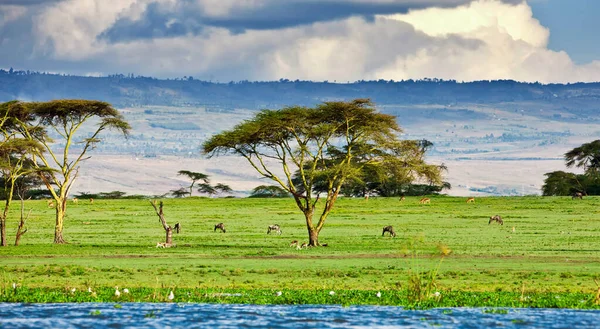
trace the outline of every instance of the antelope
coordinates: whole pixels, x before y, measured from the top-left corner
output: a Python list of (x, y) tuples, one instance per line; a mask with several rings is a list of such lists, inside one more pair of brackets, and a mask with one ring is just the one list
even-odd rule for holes
[(474, 197), (471, 197), (467, 199), (466, 202), (467, 203), (474, 203), (475, 201)]
[(367, 195), (366, 193), (364, 197), (365, 201), (368, 201), (369, 197), (368, 193)]
[(181, 227), (180, 223), (176, 223), (174, 227), (174, 230), (177, 232), (175, 233), (180, 233), (181, 229)]
[(53, 200), (47, 200), (47, 204), (48, 208), (53, 208), (55, 207), (54, 202)]
[(393, 237), (397, 236), (392, 226), (385, 226), (383, 229), (382, 234), (382, 238), (386, 232), (388, 232), (392, 238)]
[(405, 196), (401, 196), (399, 200), (400, 201), (404, 201), (405, 200)]
[(270, 234), (271, 232), (272, 231), (277, 232), (280, 236), (282, 233), (282, 232), (279, 225), (277, 224), (272, 225), (268, 226), (268, 229), (267, 234)]
[(297, 241), (299, 240), (294, 240), (290, 243), (290, 247), (295, 247), (293, 246), (297, 247), (299, 242)]
[(305, 242), (303, 242), (299, 248), (299, 249), (303, 249), (308, 247), (308, 244)]
[(72, 200), (74, 204), (78, 204), (78, 198), (74, 197)]
[(575, 192), (574, 194), (573, 192), (572, 199), (573, 199), (580, 198), (578, 199), (583, 199), (583, 193), (579, 192)]
[(489, 220), (488, 225), (495, 221), (496, 222), (500, 224), (501, 225), (503, 225), (503, 221), (501, 216), (499, 215), (494, 215), (496, 216), (491, 216)]
[(419, 201), (421, 205), (422, 204), (430, 204), (430, 198), (427, 198), (425, 197), (423, 198)]
[(224, 226), (224, 223), (220, 223), (216, 224), (214, 228), (214, 231), (215, 233), (217, 229), (220, 229), (222, 233), (226, 233), (226, 230)]
[(92, 198), (88, 199), (90, 200), (90, 204), (93, 204), (94, 203), (94, 199)]
[(156, 248), (169, 248), (174, 246), (174, 244), (168, 243), (165, 242), (165, 243), (158, 242), (156, 246)]

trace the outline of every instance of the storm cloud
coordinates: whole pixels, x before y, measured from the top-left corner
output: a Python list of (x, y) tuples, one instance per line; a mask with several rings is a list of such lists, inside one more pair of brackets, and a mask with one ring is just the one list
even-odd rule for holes
[(253, 2), (252, 6), (241, 4), (232, 4), (221, 11), (214, 11), (214, 4), (209, 1), (195, 0), (180, 0), (175, 2), (163, 2), (157, 1), (149, 3), (141, 16), (135, 19), (124, 17), (115, 22), (115, 24), (101, 34), (100, 38), (105, 38), (112, 42), (119, 42), (140, 39), (147, 39), (201, 34), (208, 27), (224, 28), (233, 33), (243, 33), (247, 30), (273, 30), (308, 25), (319, 22), (325, 22), (345, 19), (351, 17), (361, 17), (371, 22), (375, 15), (405, 13), (410, 9), (417, 9), (433, 7), (453, 7), (470, 2), (472, 0), (390, 0), (386, 1), (330, 0), (317, 1), (313, 0), (269, 0)]
[(195, 78), (222, 82), (245, 80), (277, 80), (281, 78), (346, 82), (359, 80), (440, 78), (466, 81), (496, 79), (549, 82), (600, 81), (600, 60), (583, 65), (576, 65), (566, 52), (547, 49), (550, 31), (536, 20), (527, 2), (491, 0), (255, 0), (114, 0), (63, 0), (59, 1), (31, 1), (29, 6), (0, 5), (0, 67), (84, 75), (105, 75), (115, 73), (127, 73), (164, 78), (191, 76)]

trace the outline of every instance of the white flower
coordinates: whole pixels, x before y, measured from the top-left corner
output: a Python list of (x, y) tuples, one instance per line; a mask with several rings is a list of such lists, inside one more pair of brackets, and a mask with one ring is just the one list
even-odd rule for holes
[(91, 288), (92, 287), (88, 287), (88, 293), (92, 293), (93, 292)]
[(277, 291), (276, 294), (276, 296), (281, 296), (282, 294), (282, 292), (281, 291)]
[(377, 292), (376, 296), (379, 298), (381, 298), (381, 292)]
[(335, 292), (334, 291), (330, 291), (329, 293), (331, 296), (335, 295)]
[(441, 293), (438, 291), (437, 290), (434, 294), (435, 297), (440, 297)]
[(126, 288), (124, 288), (123, 291), (123, 293), (128, 294), (129, 294), (129, 290)]
[(118, 286), (116, 286), (115, 289), (116, 289), (114, 294), (116, 297), (120, 297), (120, 293), (121, 294), (119, 290), (118, 291)]
[(13, 289), (16, 289), (17, 288), (17, 284), (15, 283), (12, 284)]
[(71, 291), (71, 293), (75, 293), (76, 292), (76, 288), (72, 288)]
[(174, 299), (174, 295), (173, 291), (170, 291), (170, 293), (168, 297), (168, 300), (172, 300)]

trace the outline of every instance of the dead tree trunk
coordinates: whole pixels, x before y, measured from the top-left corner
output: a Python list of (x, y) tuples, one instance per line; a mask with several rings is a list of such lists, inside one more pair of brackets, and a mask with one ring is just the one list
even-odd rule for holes
[(27, 215), (28, 216), (24, 216), (24, 201), (22, 197), (21, 198), (21, 212), (20, 221), (16, 234), (15, 242), (15, 246), (18, 246), (21, 238), (28, 230), (24, 228), (26, 221), (29, 217), (31, 213), (31, 208), (29, 211)]
[[(165, 231), (166, 235), (165, 244), (160, 244), (162, 243), (157, 244), (157, 247), (170, 247), (174, 246), (173, 241), (172, 243), (173, 232), (173, 228), (167, 224), (167, 223), (164, 217), (163, 208), (163, 203), (162, 201), (160, 202), (158, 208), (156, 200), (152, 200), (151, 203), (156, 213), (159, 218), (159, 220), (163, 227)], [(176, 226), (180, 227), (178, 222)]]

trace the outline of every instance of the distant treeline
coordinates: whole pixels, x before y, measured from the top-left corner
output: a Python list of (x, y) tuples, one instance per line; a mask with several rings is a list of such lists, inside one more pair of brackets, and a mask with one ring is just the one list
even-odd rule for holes
[(428, 104), (485, 103), (568, 100), (600, 100), (600, 83), (551, 84), (525, 83), (508, 80), (461, 82), (450, 80), (429, 79), (396, 81), (388, 80), (366, 81), (362, 80), (353, 82), (327, 81), (319, 82), (282, 79), (278, 81), (243, 81), (224, 83), (197, 80), (190, 76), (174, 79), (158, 79), (150, 77), (116, 74), (103, 77), (87, 77), (44, 73), (9, 69), (0, 71), (0, 102), (16, 99), (35, 101), (43, 101), (66, 98), (99, 99), (120, 107), (151, 105), (176, 106), (202, 106), (214, 109), (228, 110), (238, 108), (254, 109), (279, 108), (289, 105), (303, 105), (310, 106), (329, 100), (344, 100), (354, 98), (371, 98), (379, 105), (392, 104)]

